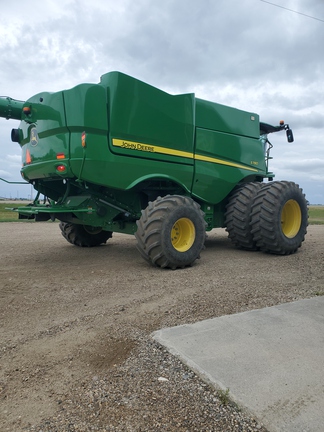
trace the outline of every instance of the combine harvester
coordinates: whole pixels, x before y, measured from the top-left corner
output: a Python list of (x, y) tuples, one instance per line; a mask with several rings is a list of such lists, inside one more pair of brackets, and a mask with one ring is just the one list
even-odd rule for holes
[(0, 118), (20, 120), (19, 127), (12, 130), (11, 140), (20, 144), (22, 151), (21, 177), (38, 191), (35, 200), (29, 205), (15, 209), (20, 217), (42, 221), (59, 219), (61, 232), (68, 242), (78, 246), (92, 247), (105, 243), (115, 232), (135, 234), (139, 251), (145, 260), (159, 267), (175, 269), (190, 265), (199, 257), (205, 243), (206, 233), (216, 227), (225, 227), (232, 242), (239, 248), (284, 255), (296, 252), (304, 240), (308, 223), (308, 212), (306, 198), (298, 185), (290, 181), (273, 181), (274, 174), (268, 168), (270, 150), (272, 146), (267, 137), (269, 133), (285, 130), (289, 142), (293, 141), (292, 131), (283, 121), (277, 126), (261, 123), (257, 114), (240, 110), (197, 98), (192, 94), (171, 95), (136, 79), (119, 72), (111, 72), (102, 76), (99, 84), (81, 84), (71, 89), (54, 93), (42, 92), (23, 102), (7, 98), (0, 98)]

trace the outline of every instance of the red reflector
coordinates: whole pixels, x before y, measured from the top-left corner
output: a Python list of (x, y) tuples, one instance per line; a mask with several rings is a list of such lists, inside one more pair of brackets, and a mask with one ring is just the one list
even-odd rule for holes
[(32, 161), (30, 153), (30, 152), (27, 148), (26, 155), (26, 164), (30, 164)]
[(84, 132), (86, 131), (82, 132), (81, 137), (81, 143), (83, 148), (87, 147), (86, 146), (86, 132)]
[(63, 153), (58, 153), (56, 156), (57, 159), (64, 159), (65, 158), (65, 154)]
[(57, 171), (62, 172), (66, 171), (66, 167), (63, 165), (58, 165), (56, 168)]

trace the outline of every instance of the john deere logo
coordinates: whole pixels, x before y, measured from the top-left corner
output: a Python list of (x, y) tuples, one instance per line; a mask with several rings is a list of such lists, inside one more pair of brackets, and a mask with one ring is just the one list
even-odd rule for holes
[(30, 132), (30, 142), (32, 146), (37, 146), (39, 139), (38, 134), (36, 128), (32, 128)]

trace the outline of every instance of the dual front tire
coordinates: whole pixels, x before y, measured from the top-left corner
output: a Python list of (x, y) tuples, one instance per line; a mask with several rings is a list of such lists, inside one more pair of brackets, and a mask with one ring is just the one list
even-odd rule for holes
[(256, 246), (261, 250), (265, 252), (281, 255), (293, 254), (301, 246), (307, 232), (308, 220), (308, 211), (307, 202), (303, 193), (299, 186), (293, 182), (283, 181), (276, 181), (265, 185), (257, 195), (252, 206), (251, 217), (251, 230)]
[(225, 221), (229, 237), (237, 247), (249, 250), (260, 250), (269, 253), (284, 255), (296, 252), (304, 240), (308, 224), (308, 210), (305, 196), (299, 186), (293, 182), (283, 181), (276, 181), (265, 184), (251, 183), (241, 186), (234, 190), (227, 205)]

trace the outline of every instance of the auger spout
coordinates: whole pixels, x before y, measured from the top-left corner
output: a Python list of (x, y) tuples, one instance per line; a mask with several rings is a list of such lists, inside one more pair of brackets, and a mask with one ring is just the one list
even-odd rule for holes
[(5, 119), (10, 119), (21, 120), (22, 114), (23, 106), (25, 102), (16, 100), (9, 97), (0, 97), (0, 117), (7, 118)]

